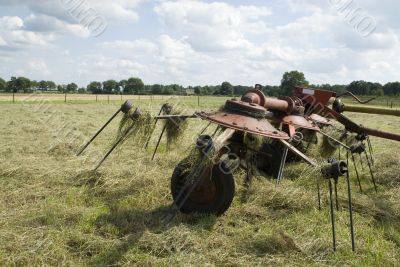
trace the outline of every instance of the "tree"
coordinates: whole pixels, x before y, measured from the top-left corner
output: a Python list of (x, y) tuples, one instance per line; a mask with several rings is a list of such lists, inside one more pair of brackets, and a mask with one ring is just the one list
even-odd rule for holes
[(86, 89), (84, 87), (80, 87), (78, 90), (79, 95), (80, 94), (82, 94), (86, 93)]
[(125, 93), (125, 89), (127, 82), (127, 80), (124, 79), (122, 80), (118, 83), (119, 90), (120, 88), (120, 90), (121, 95), (124, 91)]
[(202, 87), (200, 86), (195, 86), (194, 89), (194, 93), (197, 95), (201, 95), (202, 93)]
[(47, 81), (41, 80), (38, 84), (38, 89), (42, 91), (47, 91), (48, 89), (48, 85)]
[(114, 80), (108, 80), (103, 82), (103, 92), (109, 94), (111, 94), (119, 91), (118, 84), (119, 83)]
[(6, 89), (6, 81), (4, 79), (0, 78), (0, 91), (5, 91)]
[(66, 88), (67, 92), (76, 92), (78, 89), (78, 85), (74, 83), (69, 83), (71, 84), (68, 84)]
[(144, 85), (143, 81), (139, 78), (132, 77), (127, 80), (127, 83), (124, 89), (124, 93), (129, 94), (139, 94), (144, 93)]
[(102, 92), (102, 83), (98, 82), (91, 82), (87, 87), (87, 91), (89, 91), (93, 93), (94, 94), (101, 94)]
[(16, 92), (18, 91), (17, 82), (17, 78), (15, 77), (11, 77), (9, 81), (6, 84), (6, 92)]
[(154, 95), (157, 95), (162, 94), (163, 89), (162, 85), (157, 84), (153, 84), (155, 85), (152, 85), (151, 89), (151, 93)]
[(247, 86), (238, 85), (239, 86), (234, 86), (234, 95), (242, 95), (250, 88)]
[(383, 91), (385, 95), (400, 95), (400, 82), (389, 82), (383, 86)]
[(30, 92), (31, 90), (31, 83), (29, 79), (25, 77), (18, 77), (16, 80), (16, 82), (17, 90), (21, 90), (25, 93)]
[(51, 81), (47, 81), (47, 89), (50, 90), (55, 90), (57, 87), (58, 86), (54, 83), (56, 82)]
[(230, 83), (225, 81), (225, 82), (222, 83), (221, 86), (219, 93), (219, 94), (224, 95), (232, 96), (233, 94), (233, 87)]
[(305, 78), (304, 73), (297, 71), (291, 71), (289, 72), (285, 72), (282, 78), (281, 83), (281, 90), (284, 95), (291, 95), (294, 87), (297, 86), (308, 86), (309, 84), (307, 80)]

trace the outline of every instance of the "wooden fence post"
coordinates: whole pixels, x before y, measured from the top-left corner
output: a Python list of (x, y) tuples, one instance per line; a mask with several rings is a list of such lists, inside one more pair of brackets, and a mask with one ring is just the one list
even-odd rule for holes
[(107, 99), (109, 105), (110, 102), (109, 95), (107, 95)]
[(67, 93), (65, 93), (64, 103), (65, 102), (67, 101)]
[(13, 103), (15, 103), (15, 92), (13, 90)]

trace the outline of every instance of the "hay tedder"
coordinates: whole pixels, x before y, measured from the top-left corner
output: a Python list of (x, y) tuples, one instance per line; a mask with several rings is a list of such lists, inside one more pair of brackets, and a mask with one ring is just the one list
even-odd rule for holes
[[(175, 134), (188, 119), (201, 119), (209, 123), (198, 136), (191, 153), (176, 166), (171, 177), (171, 194), (173, 199), (172, 210), (188, 213), (194, 212), (221, 215), (230, 207), (235, 193), (234, 172), (239, 169), (244, 169), (246, 185), (250, 185), (252, 177), (256, 174), (274, 178), (277, 184), (283, 180), (286, 163), (303, 160), (320, 174), (315, 178), (319, 208), (321, 208), (320, 183), (323, 179), (328, 180), (330, 211), (332, 222), (333, 245), (336, 250), (334, 210), (334, 201), (338, 210), (337, 183), (340, 176), (346, 177), (352, 248), (355, 249), (353, 223), (351, 193), (351, 183), (349, 173), (349, 159), (353, 162), (354, 169), (360, 192), (362, 189), (356, 159), (366, 163), (374, 189), (378, 191), (373, 171), (374, 161), (370, 136), (400, 141), (400, 135), (368, 128), (358, 124), (342, 114), (346, 111), (400, 116), (400, 111), (348, 105), (341, 101), (342, 96), (330, 91), (298, 87), (294, 88), (293, 95), (275, 98), (267, 97), (262, 93), (260, 84), (247, 91), (240, 99), (227, 100), (224, 106), (215, 112), (199, 111), (192, 114), (175, 114), (171, 105), (164, 104), (157, 116), (150, 118), (138, 109), (134, 109), (132, 103), (127, 101), (78, 153), (79, 156), (105, 127), (121, 112), (125, 113), (123, 121), (129, 123), (120, 128), (120, 134), (110, 150), (98, 164), (96, 170), (118, 145), (122, 143), (129, 135), (134, 135), (144, 131), (148, 133), (142, 143), (147, 147), (157, 122), (163, 120), (165, 123), (153, 154), (153, 159), (165, 132), (171, 131), (175, 128)], [(310, 145), (318, 143), (318, 136), (322, 136), (324, 147), (318, 157), (311, 156)], [(217, 126), (215, 131), (210, 135), (204, 134), (209, 126), (213, 124)], [(374, 99), (363, 102), (350, 93), (346, 92), (362, 105)], [(145, 115), (147, 124), (138, 123)], [(318, 159), (325, 157), (324, 164)]]

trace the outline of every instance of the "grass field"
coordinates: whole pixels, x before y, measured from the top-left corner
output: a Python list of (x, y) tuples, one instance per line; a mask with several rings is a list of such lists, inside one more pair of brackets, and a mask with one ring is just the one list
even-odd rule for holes
[[(318, 211), (314, 179), (318, 172), (311, 172), (304, 163), (291, 164), (285, 171), (285, 179), (279, 186), (265, 177), (257, 177), (249, 191), (243, 187), (243, 174), (236, 174), (236, 196), (232, 206), (222, 217), (195, 215), (177, 215), (169, 224), (162, 220), (170, 205), (169, 180), (175, 165), (186, 155), (198, 133), (207, 124), (194, 120), (190, 122), (189, 131), (174, 149), (167, 150), (164, 141), (154, 162), (150, 160), (160, 127), (156, 132), (147, 151), (140, 148), (131, 139), (113, 154), (97, 172), (89, 171), (110, 146), (116, 135), (118, 120), (113, 122), (82, 157), (75, 157), (76, 150), (118, 109), (121, 100), (84, 101), (63, 103), (62, 99), (57, 101), (32, 101), (13, 104), (7, 100), (0, 103), (1, 124), (0, 133), (0, 266), (7, 266), (136, 266), (247, 266), (251, 265), (284, 266), (398, 266), (400, 261), (400, 143), (372, 137), (376, 162), (375, 171), (380, 191), (375, 194), (366, 171), (363, 180), (365, 192), (361, 194), (353, 182), (354, 215), (357, 251), (351, 252), (345, 180), (339, 181), (340, 210), (336, 216), (338, 251), (333, 254), (331, 244), (331, 230), (327, 199), (327, 186), (323, 186), (323, 210)], [(400, 128), (400, 118), (385, 116), (358, 114), (348, 114), (352, 119), (367, 126), (398, 133)], [(155, 114), (166, 99), (135, 99), (134, 104)], [(168, 102), (178, 103), (190, 112), (198, 108), (197, 97), (168, 99)], [(202, 98), (201, 107), (216, 108), (223, 105), (225, 98)]]

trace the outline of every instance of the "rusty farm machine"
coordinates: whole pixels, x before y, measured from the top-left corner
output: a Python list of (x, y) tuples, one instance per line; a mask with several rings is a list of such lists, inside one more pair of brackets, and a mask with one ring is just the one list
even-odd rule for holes
[[(198, 111), (191, 114), (174, 114), (172, 105), (164, 104), (157, 115), (149, 118), (145, 115), (129, 101), (126, 101), (101, 129), (78, 152), (79, 156), (97, 136), (121, 111), (124, 115), (123, 121), (132, 121), (125, 127), (121, 128), (118, 137), (111, 148), (99, 162), (95, 169), (99, 168), (112, 151), (130, 135), (134, 135), (141, 131), (148, 133), (143, 143), (147, 147), (157, 122), (163, 120), (177, 128), (185, 121), (192, 119), (199, 119), (207, 121), (208, 125), (198, 136), (192, 153), (177, 164), (171, 177), (171, 193), (173, 200), (170, 215), (178, 211), (185, 213), (203, 213), (221, 215), (230, 207), (235, 193), (234, 170), (244, 169), (246, 183), (250, 184), (255, 172), (274, 179), (278, 185), (283, 180), (286, 163), (303, 160), (313, 168), (318, 169), (319, 176), (315, 178), (319, 209), (321, 209), (320, 183), (323, 179), (327, 180), (332, 228), (333, 247), (336, 251), (336, 242), (334, 213), (338, 207), (337, 184), (340, 177), (345, 177), (347, 192), (352, 248), (355, 249), (352, 207), (351, 184), (349, 170), (352, 160), (360, 192), (362, 189), (356, 162), (357, 157), (368, 166), (369, 174), (374, 189), (378, 190), (375, 180), (373, 169), (374, 162), (372, 145), (369, 137), (373, 136), (392, 140), (400, 141), (400, 135), (381, 131), (365, 127), (354, 122), (343, 114), (345, 111), (400, 116), (400, 111), (356, 105), (347, 105), (342, 102), (342, 95), (349, 95), (361, 104), (365, 104), (374, 99), (363, 102), (349, 92), (338, 96), (335, 92), (311, 88), (295, 87), (292, 96), (284, 96), (276, 98), (266, 97), (259, 84), (250, 89), (239, 99), (234, 98), (226, 101), (225, 105), (216, 111)], [(332, 149), (328, 153), (323, 164), (317, 162), (309, 153), (310, 144), (317, 142), (317, 133)], [(169, 126), (165, 123), (153, 154), (153, 160), (162, 137)], [(217, 125), (215, 132), (210, 135), (203, 134), (211, 124)], [(145, 129), (136, 126), (143, 116), (147, 117)], [(331, 134), (333, 128), (336, 135)]]

